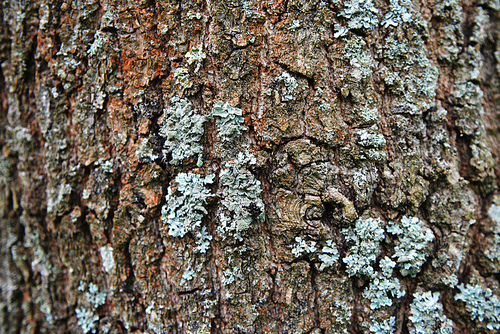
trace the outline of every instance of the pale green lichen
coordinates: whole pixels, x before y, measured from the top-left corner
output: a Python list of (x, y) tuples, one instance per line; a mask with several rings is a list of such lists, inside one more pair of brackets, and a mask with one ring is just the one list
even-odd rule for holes
[(153, 148), (150, 146), (149, 139), (142, 139), (139, 149), (134, 153), (141, 159), (146, 159), (149, 161), (154, 161), (159, 158), (159, 156), (155, 154)]
[(110, 174), (114, 172), (113, 164), (111, 161), (103, 160), (105, 159), (100, 159), (94, 164), (99, 165), (100, 165), (104, 172)]
[(183, 67), (179, 67), (174, 70), (173, 76), (176, 81), (176, 83), (185, 88), (189, 88), (192, 87), (193, 83), (190, 77), (188, 69)]
[[(88, 286), (88, 290), (85, 294), (87, 303), (89, 303), (90, 308), (84, 307), (80, 307), (75, 310), (76, 316), (78, 320), (77, 323), (81, 328), (84, 333), (97, 333), (99, 317), (95, 312), (99, 307), (105, 304), (106, 297), (106, 293), (100, 292), (98, 286), (92, 282)], [(79, 285), (78, 290), (82, 292), (86, 290), (86, 285), (82, 280)]]
[(292, 31), (294, 31), (299, 28), (301, 27), (300, 21), (298, 20), (294, 20), (288, 29)]
[(370, 147), (377, 148), (379, 149), (385, 146), (386, 142), (385, 137), (381, 134), (374, 133), (363, 129), (364, 130), (358, 130), (356, 134), (356, 143), (361, 146), (369, 148)]
[(375, 64), (369, 48), (366, 43), (361, 37), (354, 36), (347, 41), (343, 48), (343, 53), (350, 66), (350, 68), (346, 74), (343, 74), (347, 82), (361, 82), (368, 81), (372, 76)]
[(347, 242), (351, 241), (355, 244), (349, 248), (349, 255), (342, 260), (346, 263), (349, 276), (360, 275), (364, 275), (369, 277), (373, 277), (375, 273), (372, 264), (375, 260), (380, 250), (380, 243), (384, 238), (384, 229), (380, 226), (381, 222), (380, 218), (368, 218), (367, 220), (359, 219), (355, 222), (355, 226), (347, 229), (343, 229), (342, 232), (345, 236)]
[(88, 287), (88, 292), (85, 293), (88, 302), (90, 302), (94, 309), (97, 309), (99, 306), (104, 305), (106, 297), (106, 293), (102, 292), (100, 292), (98, 287), (95, 283), (90, 283)]
[(295, 90), (298, 86), (296, 79), (287, 72), (283, 72), (281, 75), (276, 78), (277, 83), (278, 82), (282, 82), (285, 86), (286, 90), (286, 92), (282, 98), (283, 101), (291, 101), (293, 98), (293, 94)]
[(351, 324), (352, 310), (352, 306), (346, 302), (334, 298), (333, 303), (334, 307), (333, 309), (332, 316), (335, 320), (336, 324), (340, 325), (342, 332), (346, 334), (351, 332), (345, 326)]
[(264, 210), (264, 204), (260, 196), (262, 191), (259, 180), (249, 171), (249, 167), (256, 164), (256, 159), (254, 155), (248, 152), (240, 152), (236, 159), (226, 163), (219, 176), (220, 180), (220, 186), (222, 190), (222, 196), (218, 216), (220, 225), (217, 227), (217, 231), (224, 236), (231, 235), (241, 241), (241, 232), (249, 228), (253, 219), (263, 221), (265, 217)]
[(375, 273), (368, 287), (363, 291), (363, 297), (369, 299), (371, 303), (370, 306), (371, 309), (376, 309), (387, 306), (392, 306), (392, 299), (389, 297), (398, 298), (404, 297), (405, 293), (400, 284), (399, 279), (392, 277), (393, 269), (396, 265), (390, 258), (386, 257), (380, 261), (379, 265), (382, 270), (382, 273)]
[(213, 107), (211, 112), (210, 117), (215, 119), (217, 128), (219, 135), (225, 144), (233, 142), (241, 136), (242, 132), (246, 130), (244, 123), (244, 119), (242, 115), (243, 114), (241, 109), (233, 107), (228, 103), (223, 104), (223, 101), (217, 101)]
[[(405, 291), (402, 290), (400, 283), (398, 279), (393, 277), (389, 278), (379, 275), (375, 275), (377, 276), (373, 277), (368, 287), (363, 291), (363, 297), (369, 299), (371, 303), (370, 304), (370, 309), (378, 309), (382, 307), (388, 306), (392, 306), (392, 298), (400, 298), (405, 295)], [(391, 296), (388, 295), (389, 292)]]
[(81, 327), (83, 333), (96, 333), (97, 331), (98, 326), (99, 316), (95, 314), (92, 310), (84, 308), (77, 308), (75, 311), (77, 319), (77, 325)]
[(375, 320), (371, 326), (369, 327), (370, 332), (378, 334), (391, 334), (395, 332), (395, 317), (390, 317), (390, 318), (383, 321), (381, 321)]
[(393, 256), (401, 266), (400, 271), (403, 276), (411, 275), (413, 277), (420, 272), (420, 269), (426, 259), (428, 251), (428, 244), (433, 241), (434, 235), (430, 229), (424, 230), (418, 218), (404, 216), (401, 220), (400, 225), (390, 222), (387, 228), (387, 231), (398, 236), (399, 244), (394, 248), (395, 252)]
[(300, 237), (296, 237), (295, 240), (296, 243), (292, 249), (292, 252), (296, 258), (300, 257), (304, 254), (311, 254), (315, 252), (316, 250), (316, 242), (312, 240), (309, 244), (304, 240)]
[(91, 57), (95, 56), (102, 47), (107, 40), (106, 35), (106, 34), (100, 31), (97, 31), (94, 36), (94, 41), (87, 52), (87, 56)]
[(245, 14), (245, 18), (249, 18), (257, 20), (261, 19), (265, 16), (264, 15), (260, 13), (255, 9), (253, 4), (252, 1), (246, 0), (244, 0), (242, 8)]
[(436, 292), (434, 293), (429, 291), (422, 293), (415, 293), (413, 302), (410, 306), (410, 314), (409, 319), (413, 326), (410, 327), (410, 334), (423, 334), (427, 333), (444, 334), (451, 334), (453, 331), (453, 323), (443, 313), (443, 306), (438, 302), (440, 294)]
[(196, 232), (196, 239), (197, 237), (196, 244), (199, 245), (195, 248), (198, 252), (202, 253), (206, 253), (210, 245), (210, 241), (212, 240), (212, 236), (207, 232), (206, 227), (202, 227), (201, 231)]
[(193, 280), (195, 273), (195, 271), (189, 266), (184, 273), (183, 273), (181, 282), (180, 284), (181, 286), (185, 284), (189, 281)]
[(388, 59), (387, 66), (389, 71), (384, 73), (384, 79), (393, 93), (403, 96), (401, 100), (395, 99), (399, 109), (411, 114), (418, 114), (434, 106), (439, 72), (437, 67), (432, 65), (427, 55), (425, 44), (421, 36), (415, 36), (410, 45), (403, 40), (396, 39), (391, 35), (386, 39), (386, 43), (383, 50), (384, 57)]
[(196, 65), (196, 67), (194, 71), (195, 73), (198, 72), (201, 67), (202, 64), (204, 59), (206, 58), (206, 54), (207, 53), (203, 52), (203, 47), (204, 46), (200, 45), (198, 46), (194, 46), (192, 47), (190, 52), (186, 53), (186, 58), (189, 65), (193, 64), (194, 62)]
[(380, 23), (386, 28), (391, 27), (396, 27), (401, 24), (411, 22), (412, 20), (412, 15), (410, 11), (411, 10), (412, 0), (390, 0), (390, 11), (385, 14), (384, 20)]
[(221, 281), (223, 285), (228, 285), (233, 283), (239, 275), (239, 271), (240, 271), (238, 267), (233, 267), (232, 269), (228, 269), (223, 272), (223, 277)]
[[(200, 229), (203, 216), (208, 213), (204, 206), (208, 198), (213, 196), (206, 187), (207, 184), (212, 184), (215, 175), (208, 175), (202, 179), (199, 174), (191, 173), (181, 173), (176, 176), (175, 180), (177, 187), (169, 187), (166, 199), (166, 204), (162, 208), (162, 219), (169, 227), (169, 235), (176, 237), (183, 237), (189, 232), (195, 233)], [(207, 238), (200, 243), (204, 243)]]
[(462, 284), (458, 286), (461, 292), (455, 296), (455, 300), (462, 300), (466, 305), (466, 309), (471, 315), (472, 320), (478, 319), (481, 322), (486, 321), (488, 330), (496, 330), (500, 329), (500, 302), (496, 295), (494, 297), (492, 290), (488, 288), (484, 289), (481, 285), (473, 285), (467, 284), (467, 287)]
[(335, 244), (334, 244), (333, 240), (327, 240), (326, 242), (326, 246), (323, 247), (321, 252), (323, 253), (319, 255), (319, 258), (321, 262), (320, 271), (323, 271), (325, 268), (330, 267), (335, 263), (337, 262), (339, 258), (339, 254)]
[(204, 124), (208, 117), (197, 114), (188, 100), (184, 99), (175, 98), (171, 99), (172, 106), (165, 110), (161, 128), (159, 135), (165, 138), (164, 147), (164, 160), (167, 159), (168, 154), (171, 154), (170, 164), (175, 165), (179, 165), (186, 159), (197, 156), (197, 167), (202, 165), (202, 159), (203, 147), (200, 142), (204, 133)]
[(90, 193), (88, 189), (83, 189), (82, 194), (82, 199), (86, 200), (90, 198)]
[(376, 28), (379, 22), (378, 18), (378, 14), (379, 10), (373, 4), (372, 0), (351, 0), (344, 3), (345, 9), (339, 14), (347, 19), (347, 24), (349, 29), (360, 29), (370, 31)]

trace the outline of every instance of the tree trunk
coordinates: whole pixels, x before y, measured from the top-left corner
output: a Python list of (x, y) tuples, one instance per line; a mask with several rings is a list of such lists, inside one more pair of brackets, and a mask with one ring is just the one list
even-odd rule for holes
[(495, 0), (390, 0), (225, 0), (221, 1), (177, 0), (6, 0), (1, 4), (0, 85), (0, 227), (1, 267), (0, 333), (14, 333), (480, 333), (500, 330), (500, 196), (499, 192), (500, 4)]

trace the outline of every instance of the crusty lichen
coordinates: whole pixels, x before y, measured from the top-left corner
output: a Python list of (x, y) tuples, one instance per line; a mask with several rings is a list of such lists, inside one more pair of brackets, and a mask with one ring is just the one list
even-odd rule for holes
[(251, 166), (256, 164), (256, 159), (254, 155), (248, 152), (240, 152), (235, 159), (226, 163), (219, 176), (222, 193), (221, 205), (218, 213), (219, 225), (217, 229), (220, 235), (226, 237), (230, 235), (235, 238), (241, 240), (241, 233), (245, 230), (249, 228), (253, 220), (263, 221), (265, 217), (264, 203), (260, 197), (262, 191), (261, 184), (250, 171)]
[(192, 173), (181, 173), (176, 176), (175, 180), (176, 186), (169, 187), (166, 199), (166, 205), (162, 207), (162, 219), (169, 227), (169, 235), (176, 237), (183, 237), (189, 232), (193, 233), (201, 228), (202, 218), (207, 212), (204, 206), (208, 198), (213, 196), (206, 187), (207, 183), (212, 185), (215, 175), (208, 175), (203, 178), (198, 174)]
[(196, 164), (200, 167), (203, 163), (202, 159), (203, 147), (200, 142), (204, 133), (204, 128), (203, 126), (208, 117), (197, 114), (192, 108), (192, 104), (187, 99), (171, 98), (172, 106), (165, 110), (161, 128), (159, 134), (165, 138), (163, 154), (165, 161), (171, 155), (170, 163), (174, 165), (179, 165), (186, 159), (193, 157), (197, 157)]

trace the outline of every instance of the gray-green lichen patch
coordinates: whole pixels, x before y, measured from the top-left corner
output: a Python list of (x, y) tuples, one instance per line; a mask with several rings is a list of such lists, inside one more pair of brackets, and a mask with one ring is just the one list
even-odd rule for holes
[(425, 261), (429, 250), (429, 244), (434, 239), (434, 235), (430, 229), (425, 229), (419, 219), (415, 217), (410, 217), (404, 216), (401, 220), (400, 225), (390, 222), (387, 228), (388, 232), (398, 236), (399, 243), (394, 250), (395, 252), (393, 256), (401, 267), (400, 271), (403, 276), (411, 275), (413, 277), (420, 272), (421, 267)]
[(376, 320), (370, 325), (369, 329), (371, 333), (382, 334), (393, 334), (395, 331), (395, 317), (389, 317), (389, 319), (381, 320)]
[(199, 174), (191, 173), (181, 173), (176, 176), (175, 180), (176, 186), (169, 187), (166, 199), (167, 204), (162, 207), (162, 220), (169, 226), (169, 235), (176, 237), (183, 237), (189, 232), (195, 233), (201, 226), (203, 216), (208, 213), (204, 206), (208, 198), (213, 196), (205, 186), (213, 183), (215, 175), (208, 175), (202, 179)]
[(153, 147), (151, 147), (150, 142), (151, 139), (147, 138), (143, 138), (145, 139), (142, 139), (141, 143), (135, 154), (141, 159), (152, 161), (154, 161), (159, 158), (159, 155), (155, 154), (154, 151)]
[(207, 53), (203, 52), (203, 47), (204, 46), (200, 45), (198, 46), (193, 46), (191, 49), (185, 56), (189, 65), (194, 64), (192, 63), (196, 64), (196, 69), (195, 67), (194, 73), (197, 73), (201, 67), (202, 64), (204, 59), (206, 58), (206, 54)]
[(377, 148), (379, 149), (384, 147), (386, 143), (386, 141), (383, 135), (371, 132), (368, 131), (363, 129), (364, 130), (358, 130), (356, 134), (356, 143), (361, 146), (368, 148)]
[(468, 145), (470, 152), (468, 160), (470, 170), (465, 177), (469, 180), (482, 183), (485, 191), (490, 192), (498, 186), (493, 182), (494, 174), (493, 169), (495, 165), (491, 150), (491, 144), (487, 138), (484, 119), (485, 107), (483, 104), (484, 95), (483, 88), (477, 81), (485, 67), (484, 57), (481, 52), (478, 46), (485, 41), (486, 37), (482, 29), (489, 24), (490, 20), (488, 15), (479, 10), (475, 23), (472, 30), (476, 40), (474, 44), (467, 47), (461, 55), (459, 63), (459, 69), (460, 79), (455, 82), (451, 96), (453, 109), (457, 116), (455, 123), (461, 135), (468, 135)]
[(193, 86), (193, 82), (190, 76), (189, 71), (187, 68), (183, 67), (179, 67), (174, 69), (173, 76), (177, 84), (186, 89), (190, 88)]
[(87, 49), (87, 54), (90, 58), (91, 57), (95, 56), (103, 46), (104, 43), (108, 42), (107, 37), (107, 35), (101, 31), (97, 31), (94, 36), (94, 40), (92, 44), (88, 50)]
[[(85, 294), (86, 299), (87, 303), (87, 307), (81, 306), (75, 310), (76, 316), (78, 320), (77, 323), (82, 329), (83, 333), (96, 333), (98, 328), (98, 324), (100, 317), (95, 313), (99, 307), (105, 304), (106, 300), (106, 293), (100, 292), (98, 286), (91, 282), (88, 286), (88, 290)], [(78, 290), (82, 292), (86, 290), (86, 285), (84, 282), (80, 282)]]
[(380, 218), (370, 218), (366, 219), (359, 219), (355, 222), (355, 226), (347, 229), (343, 229), (342, 232), (345, 236), (347, 242), (353, 241), (354, 245), (349, 248), (349, 255), (344, 258), (343, 261), (347, 266), (347, 273), (351, 276), (355, 275), (373, 277), (375, 273), (372, 263), (375, 261), (380, 251), (380, 243), (385, 238), (383, 229)]
[(500, 329), (500, 301), (497, 296), (493, 294), (492, 290), (488, 288), (484, 289), (481, 285), (462, 284), (457, 287), (461, 290), (459, 294), (455, 295), (455, 299), (464, 302), (466, 309), (470, 314), (471, 320), (477, 320), (481, 322), (486, 322), (487, 329), (491, 331)]
[(312, 241), (309, 244), (304, 240), (300, 237), (296, 237), (295, 240), (295, 244), (293, 245), (292, 252), (296, 258), (300, 257), (304, 254), (310, 254), (315, 252), (316, 250), (316, 242)]
[(163, 154), (166, 161), (169, 154), (171, 156), (170, 163), (174, 165), (179, 165), (186, 159), (197, 157), (196, 163), (199, 168), (202, 164), (202, 159), (203, 147), (200, 142), (204, 132), (203, 126), (207, 119), (206, 117), (198, 114), (193, 110), (190, 102), (185, 99), (171, 98), (172, 107), (166, 108), (159, 135), (165, 138)]
[(484, 255), (481, 259), (481, 261), (485, 268), (488, 272), (498, 273), (500, 270), (500, 205), (498, 196), (493, 197), (493, 202), (490, 206), (487, 213), (491, 223), (485, 225), (485, 237), (486, 241), (485, 246), (487, 246), (483, 249)]
[(439, 301), (440, 293), (428, 291), (421, 293), (418, 292), (413, 294), (414, 299), (410, 307), (410, 313), (409, 320), (411, 321), (410, 332), (412, 334), (424, 333), (447, 334), (451, 334), (453, 331), (453, 322), (446, 317), (443, 313), (443, 307)]
[(410, 0), (390, 0), (390, 10), (386, 14), (384, 18), (381, 22), (381, 24), (384, 28), (393, 27), (397, 27), (405, 23), (408, 23), (412, 21), (412, 15), (411, 11), (412, 1)]
[(368, 207), (371, 203), (375, 189), (379, 181), (379, 174), (377, 169), (373, 166), (366, 166), (366, 167), (355, 170), (352, 176), (352, 185), (356, 198), (355, 204), (357, 208), (361, 208)]
[[(345, 2), (344, 5), (345, 6), (344, 10), (340, 12), (340, 15), (346, 18), (347, 20), (348, 29), (369, 31), (373, 30), (377, 27), (379, 23), (378, 16), (379, 10), (375, 6), (371, 0), (351, 0)], [(337, 38), (345, 34), (345, 30), (339, 29), (335, 37)]]
[(371, 76), (375, 67), (375, 62), (373, 58), (368, 44), (364, 40), (362, 37), (354, 36), (347, 40), (341, 52), (337, 52), (339, 59), (337, 60), (348, 66), (339, 70), (342, 86), (340, 87), (342, 96), (347, 97), (352, 89), (352, 83), (365, 84), (371, 79)]
[(392, 277), (393, 269), (397, 264), (390, 259), (391, 258), (385, 257), (380, 260), (379, 265), (381, 269), (381, 273), (377, 272), (371, 280), (368, 287), (363, 292), (363, 297), (370, 300), (370, 307), (372, 310), (388, 306), (392, 306), (393, 302), (390, 296), (394, 298), (400, 298), (404, 296), (405, 292), (402, 287), (398, 278)]
[[(401, 40), (397, 34), (390, 34), (382, 50), (383, 54), (387, 60), (387, 71), (383, 74), (385, 83), (389, 89), (394, 95), (399, 96), (393, 106), (402, 107), (405, 112), (412, 114), (420, 114), (435, 105), (435, 100), (438, 76), (439, 72), (437, 67), (433, 65), (427, 55), (427, 50), (421, 35), (411, 29), (407, 40)], [(414, 50), (412, 54), (408, 55), (408, 49)]]
[(321, 254), (319, 255), (319, 259), (321, 263), (319, 270), (322, 271), (326, 268), (330, 267), (338, 261), (339, 257), (339, 253), (337, 248), (333, 240), (327, 240), (326, 242), (326, 246), (324, 246), (321, 250)]
[(298, 86), (296, 79), (287, 72), (283, 72), (280, 76), (276, 77), (276, 81), (282, 83), (284, 83), (283, 84), (285, 88), (282, 95), (281, 99), (284, 101), (290, 101), (294, 98), (293, 94), (295, 90)]
[(354, 302), (353, 286), (351, 281), (345, 276), (333, 276), (327, 272), (319, 272), (316, 277), (316, 284), (322, 288), (318, 293), (318, 307), (320, 311), (319, 315), (321, 324), (321, 327), (325, 328), (325, 332), (329, 334), (334, 334), (339, 333), (346, 334), (351, 333), (350, 328), (351, 328)]
[(222, 193), (218, 215), (219, 225), (217, 228), (218, 233), (224, 238), (231, 237), (241, 240), (241, 233), (250, 227), (252, 220), (263, 221), (265, 218), (264, 204), (260, 196), (262, 191), (260, 181), (256, 179), (250, 170), (251, 167), (256, 164), (256, 158), (252, 153), (246, 152), (240, 152), (234, 160), (226, 162), (224, 167), (219, 174), (220, 186)]
[(235, 141), (242, 136), (242, 132), (247, 129), (244, 125), (244, 120), (242, 110), (238, 108), (233, 107), (228, 103), (224, 103), (221, 101), (219, 101), (214, 104), (209, 118), (215, 118), (218, 131), (219, 135), (225, 145), (229, 144)]

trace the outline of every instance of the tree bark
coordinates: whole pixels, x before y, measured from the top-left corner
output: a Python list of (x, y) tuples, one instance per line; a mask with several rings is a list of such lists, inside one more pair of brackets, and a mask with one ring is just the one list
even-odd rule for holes
[(173, 0), (5, 0), (0, 5), (0, 98), (0, 263), (0, 333), (14, 333), (480, 333), (500, 330), (500, 197), (499, 193), (500, 87), (500, 5), (498, 1), (270, 0), (177, 1)]

